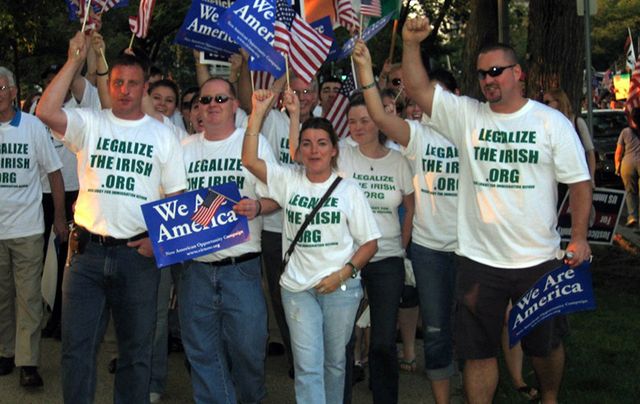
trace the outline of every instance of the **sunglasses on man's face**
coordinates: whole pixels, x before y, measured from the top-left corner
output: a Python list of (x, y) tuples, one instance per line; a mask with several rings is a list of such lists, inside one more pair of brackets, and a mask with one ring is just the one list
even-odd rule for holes
[(402, 80), (399, 78), (395, 78), (391, 80), (392, 85), (396, 86), (400, 86), (402, 84)]
[(481, 80), (485, 79), (487, 75), (494, 78), (499, 76), (507, 69), (514, 67), (517, 64), (513, 64), (511, 65), (501, 67), (495, 66), (494, 66), (487, 70), (477, 69), (478, 78)]
[(213, 101), (218, 104), (223, 104), (230, 100), (231, 98), (230, 96), (222, 95), (218, 95), (214, 96), (202, 96), (198, 99), (199, 103), (203, 105), (207, 105), (211, 103)]

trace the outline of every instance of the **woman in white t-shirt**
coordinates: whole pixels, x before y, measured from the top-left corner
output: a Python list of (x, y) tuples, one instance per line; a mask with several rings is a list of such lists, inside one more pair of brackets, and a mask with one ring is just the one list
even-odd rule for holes
[[(368, 264), (363, 268), (362, 275), (366, 289), (369, 303), (371, 323), (371, 338), (369, 350), (369, 368), (374, 403), (395, 403), (398, 398), (398, 380), (399, 376), (396, 346), (398, 311), (404, 284), (405, 273), (404, 262), (405, 250), (410, 240), (414, 207), (412, 175), (408, 162), (399, 152), (385, 147), (386, 138), (370, 117), (362, 95), (355, 95), (350, 101), (347, 113), (350, 136), (357, 144), (356, 148), (342, 141), (338, 162), (339, 172), (345, 178), (351, 178), (358, 182), (369, 202), (382, 235), (378, 242), (378, 251)], [(401, 205), (405, 208), (405, 215), (401, 226), (398, 210)]]
[[(351, 335), (358, 306), (362, 296), (358, 270), (364, 266), (375, 253), (380, 235), (367, 200), (356, 182), (347, 178), (340, 182), (306, 229), (295, 248), (281, 278), (282, 298), (286, 318), (290, 331), (294, 360), (296, 401), (300, 403), (326, 403), (339, 404), (343, 402), (345, 359), (345, 348)], [(268, 195), (284, 208), (283, 239), (283, 251), (287, 250), (307, 215), (322, 197), (337, 177), (334, 171), (338, 154), (337, 137), (330, 123), (324, 118), (311, 118), (302, 126), (298, 151), (303, 167), (286, 167), (259, 159), (257, 153), (259, 128), (263, 119), (273, 100), (273, 93), (264, 89), (253, 93), (253, 108), (244, 140), (242, 158), (243, 166), (268, 186)], [(292, 128), (298, 129), (296, 96), (289, 90), (285, 95), (285, 103), (290, 114)]]

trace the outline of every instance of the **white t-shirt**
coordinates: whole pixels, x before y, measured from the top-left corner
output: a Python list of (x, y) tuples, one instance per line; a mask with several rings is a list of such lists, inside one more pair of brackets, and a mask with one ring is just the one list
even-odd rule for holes
[(572, 184), (590, 179), (584, 156), (584, 150), (571, 124), (560, 112), (530, 99), (519, 111), (509, 114), (494, 113), (488, 104), (444, 92), (440, 86), (436, 86), (431, 121), (436, 130), (450, 139), (458, 148), (460, 155), (458, 222), (458, 246), (456, 253), (487, 265), (504, 268), (520, 268), (529, 267), (554, 258), (559, 247), (560, 238), (556, 228), (557, 182)]
[[(288, 291), (299, 292), (312, 288), (323, 278), (343, 267), (352, 257), (359, 246), (381, 236), (367, 200), (356, 182), (345, 178), (334, 190), (308, 227), (296, 245), (286, 269), (280, 279), (280, 285)], [(337, 175), (333, 173), (328, 180), (322, 183), (312, 183), (306, 176), (302, 167), (294, 167), (282, 166), (276, 163), (267, 164), (268, 172), (267, 176), (269, 195), (283, 207), (285, 219), (283, 229), (283, 252), (287, 251), (304, 220), (334, 181)]]
[(67, 116), (67, 128), (64, 138), (65, 145), (75, 152), (78, 159), (80, 190), (74, 217), (76, 223), (86, 228), (93, 233), (119, 238), (130, 238), (147, 230), (140, 205), (160, 199), (163, 193), (168, 194), (186, 189), (186, 179), (181, 147), (173, 134), (166, 126), (147, 115), (138, 120), (125, 120), (115, 117), (110, 109), (99, 111), (73, 108), (63, 110)]
[[(65, 191), (76, 191), (79, 189), (78, 172), (78, 166), (75, 154), (65, 147), (63, 142), (59, 141), (48, 128), (50, 139), (63, 165), (61, 169), (61, 173), (64, 181), (64, 187)], [(96, 110), (101, 110), (101, 105), (98, 93), (97, 88), (90, 83), (87, 79), (83, 77), (85, 84), (83, 95), (80, 101), (76, 100), (73, 96), (63, 104), (63, 108), (90, 108)], [(51, 193), (48, 177), (45, 173), (41, 172), (41, 178), (43, 193)], [(35, 111), (35, 104), (32, 106)]]
[(51, 173), (61, 168), (62, 164), (49, 139), (47, 130), (40, 120), (29, 114), (17, 110), (14, 117), (10, 122), (0, 123), (0, 239), (4, 240), (41, 234), (44, 232), (44, 222), (41, 204), (42, 196), (42, 191), (40, 179), (40, 171)]
[(375, 159), (364, 156), (358, 147), (341, 144), (338, 161), (339, 174), (345, 178), (350, 178), (357, 182), (367, 199), (378, 227), (382, 235), (378, 240), (378, 251), (370, 261), (374, 262), (389, 257), (405, 257), (405, 252), (402, 246), (401, 229), (398, 212), (398, 207), (402, 204), (404, 196), (414, 193), (409, 165), (399, 152), (390, 149), (384, 157)]
[(182, 142), (183, 139), (189, 136), (187, 132), (179, 126), (175, 125), (172, 119), (166, 116), (162, 115), (163, 121), (163, 122), (171, 131), (179, 142)]
[[(289, 136), (290, 120), (286, 112), (275, 109), (272, 109), (265, 118), (262, 128), (262, 133), (266, 138), (275, 154), (277, 160), (283, 165), (295, 165), (290, 155), (289, 146)], [(283, 210), (279, 209), (269, 214), (264, 216), (264, 230), (273, 232), (281, 233), (283, 222)]]
[[(230, 136), (222, 140), (212, 141), (205, 139), (203, 133), (195, 134), (183, 140), (182, 144), (188, 181), (188, 190), (194, 190), (230, 182), (236, 182), (238, 186), (241, 196), (255, 199), (259, 197), (256, 191), (257, 178), (242, 166), (241, 159), (245, 128), (237, 128)], [(228, 257), (237, 257), (243, 254), (262, 251), (260, 245), (262, 226), (262, 216), (249, 220), (250, 241), (210, 254), (195, 259), (204, 263), (218, 261)], [(265, 138), (260, 136), (258, 153), (259, 157), (269, 162), (275, 162), (272, 152)]]
[(454, 251), (457, 245), (457, 236), (456, 232), (458, 195), (458, 177), (459, 161), (457, 148), (448, 140), (428, 126), (414, 120), (407, 120), (410, 130), (410, 138), (406, 148), (402, 148), (403, 154), (413, 166), (415, 193), (415, 212), (413, 221), (412, 242), (437, 251)]

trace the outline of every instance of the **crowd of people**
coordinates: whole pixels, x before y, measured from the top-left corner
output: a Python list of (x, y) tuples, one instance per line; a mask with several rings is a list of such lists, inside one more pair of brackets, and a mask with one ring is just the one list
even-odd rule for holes
[[(477, 58), (477, 71), (484, 102), (462, 96), (451, 72), (425, 69), (419, 45), (431, 34), (427, 17), (408, 19), (404, 26), (402, 64), (387, 64), (376, 76), (367, 44), (358, 39), (352, 55), (358, 84), (347, 109), (349, 136), (340, 140), (326, 116), (343, 84), (336, 77), (306, 82), (298, 77), (280, 78), (268, 89), (252, 89), (246, 52), (232, 56), (230, 78), (212, 77), (196, 57), (197, 86), (182, 91), (174, 81), (151, 69), (142, 51), (127, 48), (107, 64), (103, 37), (78, 33), (70, 40), (66, 62), (43, 72), (44, 92), (25, 99), (22, 112), (17, 106), (14, 73), (0, 66), (0, 376), (20, 366), (20, 384), (28, 389), (44, 385), (38, 370), (41, 336), (61, 335), (62, 347), (61, 369), (64, 403), (93, 403), (96, 387), (96, 356), (106, 332), (116, 343), (114, 403), (160, 402), (166, 387), (168, 334), (181, 336), (195, 403), (258, 403), (267, 397), (265, 366), (269, 337), (268, 320), (277, 323), (298, 403), (350, 403), (354, 362), (367, 367), (373, 403), (398, 403), (400, 370), (416, 371), (415, 340), (417, 324), (421, 322), (425, 371), (435, 403), (450, 403), (452, 377), (461, 371), (467, 402), (491, 403), (498, 383), (497, 357), (503, 344), (513, 386), (528, 399), (556, 403), (564, 368), (563, 338), (569, 329), (564, 315), (541, 323), (512, 350), (504, 342), (507, 309), (540, 277), (564, 262), (574, 267), (591, 257), (586, 238), (594, 171), (593, 144), (583, 120), (574, 116), (563, 90), (551, 89), (540, 102), (522, 96), (522, 69), (512, 48), (501, 43), (483, 47)], [(232, 209), (249, 220), (249, 241), (159, 270), (139, 205), (232, 179), (243, 196)], [(46, 327), (42, 328), (43, 310), (40, 286), (46, 241), (52, 229), (59, 246), (58, 294)], [(571, 200), (572, 231), (564, 259), (556, 226), (557, 184), (565, 183)], [(626, 155), (639, 152), (635, 125), (620, 138)], [(528, 387), (521, 375), (524, 355), (529, 357), (539, 385)], [(177, 296), (179, 325), (171, 324), (171, 296)], [(622, 161), (623, 175), (638, 168)], [(630, 215), (637, 221), (637, 199)], [(398, 328), (404, 347), (397, 349)]]

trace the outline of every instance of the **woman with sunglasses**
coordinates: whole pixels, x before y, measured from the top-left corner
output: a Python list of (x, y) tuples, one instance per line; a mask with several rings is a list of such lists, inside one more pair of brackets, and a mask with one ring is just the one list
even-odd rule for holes
[(626, 202), (628, 218), (626, 224), (629, 227), (638, 227), (638, 221), (639, 206), (638, 185), (640, 178), (640, 108), (634, 108), (628, 118), (629, 126), (621, 131), (615, 153), (615, 166), (616, 174), (622, 177), (625, 189), (627, 193)]
[[(555, 88), (545, 91), (543, 97), (543, 103), (561, 112), (571, 121), (585, 151), (585, 156), (590, 174), (592, 179), (592, 186), (595, 187), (595, 169), (596, 161), (594, 147), (591, 135), (584, 119), (574, 114), (570, 101), (565, 91), (559, 88)], [(559, 197), (559, 201), (563, 200)]]
[[(367, 200), (356, 182), (347, 178), (338, 184), (307, 228), (293, 252), (281, 278), (282, 300), (290, 333), (294, 359), (296, 402), (308, 404), (319, 403), (341, 404), (343, 400), (345, 373), (345, 348), (352, 333), (357, 309), (363, 294), (359, 279), (359, 271), (375, 253), (380, 235)], [(337, 177), (335, 170), (338, 153), (338, 138), (328, 120), (321, 118), (312, 118), (304, 122), (301, 130), (298, 151), (303, 167), (289, 167), (264, 161), (257, 156), (258, 135), (262, 121), (274, 97), (272, 91), (260, 90), (253, 93), (251, 117), (245, 134), (242, 157), (243, 166), (267, 185), (269, 196), (277, 201), (284, 209), (283, 250), (287, 249), (298, 231), (305, 217), (329, 188)], [(285, 105), (292, 117), (296, 116), (295, 96), (290, 90), (285, 95)], [(297, 119), (291, 118), (291, 131), (297, 131), (299, 127)]]

